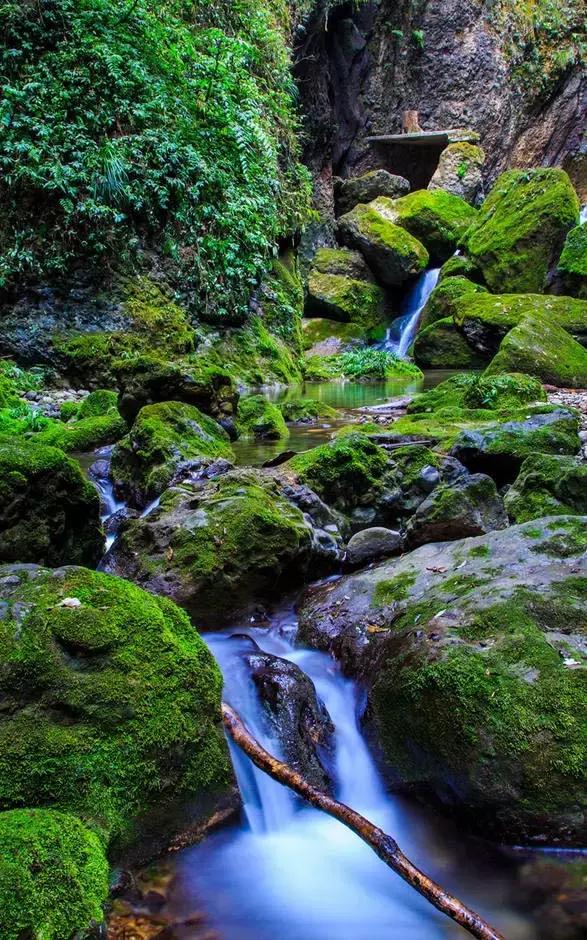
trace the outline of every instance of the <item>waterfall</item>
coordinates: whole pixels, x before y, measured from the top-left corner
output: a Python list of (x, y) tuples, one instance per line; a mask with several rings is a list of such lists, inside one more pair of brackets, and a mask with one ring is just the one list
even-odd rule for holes
[(414, 341), (421, 313), (431, 293), (438, 281), (440, 268), (429, 268), (421, 274), (403, 301), (399, 317), (395, 319), (387, 331), (386, 337), (382, 344), (382, 348), (390, 352), (396, 353), (400, 358), (405, 358), (409, 349)]

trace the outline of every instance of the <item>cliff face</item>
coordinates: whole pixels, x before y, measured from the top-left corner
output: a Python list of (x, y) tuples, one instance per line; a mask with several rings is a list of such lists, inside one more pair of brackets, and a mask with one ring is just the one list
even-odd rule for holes
[[(398, 173), (407, 172), (405, 152), (369, 144), (368, 136), (401, 132), (402, 111), (416, 109), (424, 130), (466, 126), (478, 132), (487, 155), (485, 178), (491, 182), (505, 166), (565, 165), (575, 177), (586, 113), (587, 81), (580, 61), (585, 49), (582, 4), (575, 0), (529, 0), (522, 2), (511, 0), (369, 0), (360, 4), (331, 4), (326, 22), (323, 3), (296, 31), (297, 75), (307, 125), (307, 160), (323, 189), (331, 175), (349, 176), (380, 165)], [(429, 168), (422, 166), (425, 178)]]

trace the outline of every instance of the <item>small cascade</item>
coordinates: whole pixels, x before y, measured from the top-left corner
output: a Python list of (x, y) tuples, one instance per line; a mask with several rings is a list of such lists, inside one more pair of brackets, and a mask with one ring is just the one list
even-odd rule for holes
[(581, 207), (580, 214), (580, 224), (583, 224), (587, 222), (587, 204), (586, 204)]
[(381, 348), (394, 353), (401, 358), (406, 358), (409, 349), (414, 341), (421, 313), (432, 291), (437, 284), (440, 272), (440, 268), (429, 268), (421, 274), (403, 301), (400, 316), (394, 320), (388, 330)]

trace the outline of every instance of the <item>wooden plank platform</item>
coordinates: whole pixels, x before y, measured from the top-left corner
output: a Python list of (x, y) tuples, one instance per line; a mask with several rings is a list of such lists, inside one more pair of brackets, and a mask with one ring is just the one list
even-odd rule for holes
[(369, 143), (407, 146), (446, 146), (451, 143), (460, 142), (478, 142), (479, 136), (475, 131), (463, 129), (446, 129), (448, 130), (427, 131), (389, 135), (372, 136), (367, 138)]

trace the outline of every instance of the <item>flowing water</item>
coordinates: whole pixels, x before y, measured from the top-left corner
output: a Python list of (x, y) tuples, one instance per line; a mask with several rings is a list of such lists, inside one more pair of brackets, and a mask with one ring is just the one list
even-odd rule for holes
[[(178, 881), (170, 913), (180, 920), (198, 907), (204, 909), (221, 940), (414, 940), (438, 940), (468, 936), (434, 909), (384, 865), (360, 839), (336, 821), (314, 809), (305, 807), (286, 789), (256, 769), (240, 751), (232, 747), (233, 760), (244, 805), (242, 824), (213, 835), (200, 845), (180, 853), (174, 861)], [(355, 684), (343, 676), (328, 655), (295, 646), (296, 618), (291, 607), (276, 614), (269, 629), (244, 627), (204, 636), (223, 670), (226, 699), (241, 715), (252, 732), (274, 755), (281, 752), (267, 722), (244, 659), (252, 650), (246, 632), (265, 651), (294, 662), (310, 677), (335, 726), (334, 778), (337, 798), (358, 810), (398, 839), (400, 846), (416, 863), (491, 919), (510, 940), (531, 940), (532, 926), (512, 905), (514, 864), (486, 846), (468, 839), (453, 826), (418, 806), (387, 793), (360, 729), (358, 718), (361, 695)], [(178, 935), (184, 940), (193, 936), (188, 929)]]
[(401, 308), (399, 317), (393, 321), (381, 345), (383, 349), (396, 353), (401, 358), (405, 358), (415, 338), (422, 310), (438, 281), (440, 270), (431, 268), (423, 272), (406, 295)]

